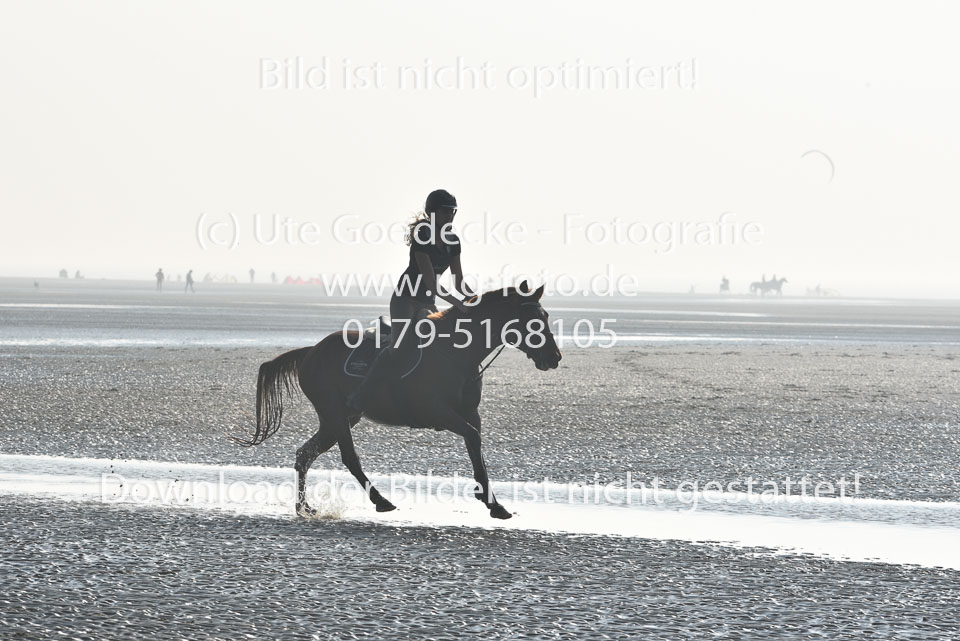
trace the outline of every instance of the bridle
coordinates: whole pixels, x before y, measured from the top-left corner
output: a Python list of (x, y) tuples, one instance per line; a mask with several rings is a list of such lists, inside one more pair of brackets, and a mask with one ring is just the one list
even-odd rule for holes
[[(500, 345), (495, 354), (480, 370), (474, 380), (477, 380), (481, 378), (484, 372), (499, 356), (507, 345), (504, 343)], [(520, 306), (536, 306), (542, 311), (542, 305), (537, 301), (529, 301), (520, 304)], [(522, 348), (521, 350), (526, 354), (526, 353)]]

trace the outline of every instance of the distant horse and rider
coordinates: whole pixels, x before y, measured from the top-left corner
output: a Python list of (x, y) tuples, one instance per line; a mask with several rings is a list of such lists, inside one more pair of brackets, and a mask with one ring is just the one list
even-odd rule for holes
[(785, 278), (777, 278), (774, 273), (772, 280), (767, 280), (764, 274), (761, 281), (755, 281), (750, 284), (750, 293), (754, 295), (759, 294), (764, 297), (767, 293), (775, 292), (778, 295), (782, 295), (782, 285), (789, 281)]
[(542, 371), (557, 368), (562, 357), (549, 326), (549, 316), (540, 303), (544, 286), (532, 291), (524, 280), (520, 287), (497, 290), (466, 300), (467, 311), (454, 307), (427, 315), (427, 322), (432, 323), (435, 337), (428, 346), (417, 349), (416, 365), (403, 376), (380, 382), (371, 392), (370, 400), (360, 414), (350, 407), (349, 396), (358, 389), (358, 378), (347, 371), (348, 360), (361, 337), (357, 331), (335, 331), (315, 345), (290, 351), (260, 365), (257, 383), (255, 432), (251, 437), (234, 439), (245, 446), (259, 445), (279, 429), (288, 394), (296, 393), (296, 384), (313, 405), (319, 417), (320, 427), (297, 451), (295, 467), (298, 485), (296, 512), (304, 517), (317, 513), (306, 501), (305, 476), (316, 458), (338, 443), (343, 463), (363, 487), (379, 512), (391, 511), (396, 507), (373, 486), (362, 469), (350, 430), (364, 417), (382, 424), (448, 430), (464, 438), (478, 488), (474, 495), (486, 505), (493, 518), (506, 519), (513, 515), (494, 498), (481, 448), (481, 418), (478, 410), (482, 389), (482, 373), (478, 367), (494, 350), (508, 343), (520, 349)]

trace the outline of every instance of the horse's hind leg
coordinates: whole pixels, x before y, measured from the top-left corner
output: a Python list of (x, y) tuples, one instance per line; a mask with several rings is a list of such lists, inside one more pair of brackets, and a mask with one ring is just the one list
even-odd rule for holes
[(374, 487), (362, 470), (359, 457), (354, 446), (350, 425), (344, 418), (341, 422), (343, 428), (339, 435), (338, 441), (341, 452), (341, 457), (344, 464), (359, 482), (375, 505), (378, 512), (384, 512), (396, 509), (392, 503), (380, 494), (378, 490)]
[(319, 430), (297, 450), (295, 467), (297, 475), (298, 492), (297, 496), (296, 513), (302, 516), (308, 516), (317, 512), (309, 506), (306, 500), (306, 476), (309, 469), (317, 457), (330, 449), (337, 441), (336, 433), (325, 425), (321, 417)]

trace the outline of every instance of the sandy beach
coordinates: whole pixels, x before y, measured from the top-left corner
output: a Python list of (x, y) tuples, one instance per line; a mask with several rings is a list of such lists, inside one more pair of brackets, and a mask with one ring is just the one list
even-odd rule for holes
[[(628, 470), (635, 480), (650, 483), (654, 477), (672, 489), (684, 482), (776, 482), (784, 492), (785, 479), (834, 482), (859, 475), (859, 496), (875, 498), (943, 501), (960, 500), (960, 479), (953, 473), (960, 441), (956, 419), (960, 410), (960, 348), (919, 346), (658, 345), (566, 350), (560, 370), (541, 374), (516, 350), (507, 351), (485, 375), (483, 414), (486, 457), (493, 477), (580, 483), (623, 481)], [(285, 348), (176, 347), (44, 349), (6, 346), (0, 365), (7, 400), (0, 409), (0, 440), (4, 453), (292, 466), (294, 450), (315, 431), (316, 415), (306, 399), (292, 405), (283, 428), (260, 448), (236, 447), (226, 436), (251, 429), (256, 369)], [(359, 450), (369, 471), (449, 474), (470, 472), (462, 440), (452, 434), (382, 426), (363, 421), (356, 431)], [(319, 460), (320, 467), (340, 465), (335, 450)]]
[[(317, 307), (314, 299), (280, 291), (268, 311), (250, 312), (251, 294), (233, 288), (192, 300), (92, 287), (42, 295), (10, 287), (0, 311), (0, 381), (0, 511), (9, 542), (1, 562), (6, 588), (0, 621), (11, 634), (103, 638), (158, 633), (173, 621), (183, 637), (379, 638), (407, 634), (453, 639), (464, 628), (495, 638), (773, 638), (792, 637), (943, 638), (958, 625), (950, 605), (958, 595), (960, 561), (934, 547), (960, 530), (960, 479), (955, 470), (960, 438), (960, 346), (949, 339), (953, 308), (918, 328), (900, 307), (848, 302), (846, 308), (722, 301), (702, 299), (632, 301), (635, 319), (656, 319), (657, 334), (635, 333), (613, 348), (567, 346), (559, 370), (540, 373), (517, 350), (508, 350), (484, 375), (484, 454), (499, 492), (527, 482), (545, 493), (596, 486), (622, 488), (627, 478), (640, 485), (700, 491), (713, 481), (729, 496), (742, 496), (750, 479), (760, 489), (793, 496), (772, 506), (663, 504), (639, 511), (621, 506), (548, 506), (543, 497), (503, 499), (517, 516), (501, 528), (472, 504), (424, 505), (401, 500), (395, 521), (376, 521), (372, 506), (357, 499), (336, 520), (298, 520), (289, 504), (195, 505), (125, 500), (95, 494), (104, 470), (189, 484), (219, 469), (276, 484), (292, 467), (295, 450), (314, 430), (317, 418), (306, 400), (292, 405), (279, 432), (259, 448), (240, 448), (227, 437), (251, 429), (256, 368), (335, 318), (376, 315), (376, 304), (354, 301)], [(463, 440), (451, 434), (363, 423), (354, 432), (366, 471), (386, 482), (401, 475), (470, 476)], [(568, 316), (622, 314), (622, 301), (596, 306), (557, 304)], [(312, 480), (344, 472), (336, 447), (315, 463)], [(797, 325), (842, 325), (859, 337), (809, 337)], [(727, 325), (733, 313), (764, 319), (764, 327)], [(856, 483), (845, 488), (854, 503), (838, 499), (840, 479)], [(672, 320), (702, 316), (694, 328)], [(845, 526), (842, 543), (830, 532)]]
[(440, 639), (460, 639), (464, 630), (494, 638), (604, 639), (608, 638), (684, 639), (689, 638), (949, 638), (960, 624), (954, 605), (960, 596), (960, 572), (882, 564), (836, 562), (798, 556), (772, 556), (717, 546), (606, 537), (576, 537), (529, 532), (373, 526), (342, 521), (320, 523), (289, 518), (235, 517), (199, 512), (94, 506), (46, 500), (3, 499), (0, 511), (9, 540), (3, 556), (4, 588), (2, 619), (6, 635), (51, 637), (62, 631), (73, 638), (96, 639), (165, 634), (174, 625), (179, 638), (377, 638), (408, 634)]

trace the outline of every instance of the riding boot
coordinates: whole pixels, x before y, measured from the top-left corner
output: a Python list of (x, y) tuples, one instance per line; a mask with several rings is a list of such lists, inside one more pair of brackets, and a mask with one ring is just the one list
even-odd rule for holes
[(387, 346), (379, 352), (358, 388), (353, 393), (349, 395), (346, 401), (348, 408), (361, 413), (366, 409), (373, 394), (381, 382), (390, 377), (394, 368), (395, 357), (393, 348)]

